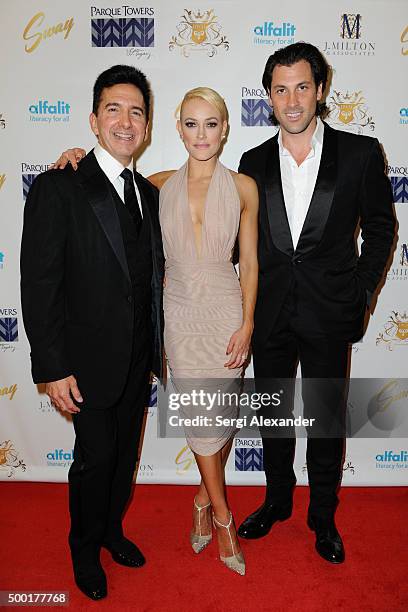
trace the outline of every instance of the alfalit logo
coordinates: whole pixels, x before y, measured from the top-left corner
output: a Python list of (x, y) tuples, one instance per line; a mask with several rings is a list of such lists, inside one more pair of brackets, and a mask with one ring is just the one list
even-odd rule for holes
[(59, 100), (51, 102), (47, 100), (41, 100), (41, 99), (29, 106), (30, 121), (40, 123), (51, 123), (52, 120), (55, 123), (64, 122), (68, 122), (71, 108), (70, 104), (63, 100)]
[(337, 41), (334, 36), (331, 40), (323, 42), (322, 51), (327, 55), (333, 55), (354, 56), (356, 55), (371, 56), (375, 55), (375, 42), (364, 39), (363, 32), (363, 16), (358, 13), (355, 14), (345, 13), (340, 14), (340, 21)]
[(385, 452), (379, 453), (375, 456), (376, 466), (377, 469), (404, 469), (408, 468), (408, 452), (405, 450), (401, 450), (398, 452), (391, 450), (386, 450)]
[(271, 46), (275, 50), (281, 47), (286, 46), (295, 42), (295, 38), (296, 26), (289, 21), (278, 22), (270, 21), (266, 21), (261, 24), (256, 25), (253, 29), (253, 44), (258, 45), (266, 45)]
[(408, 316), (406, 312), (400, 313), (397, 311), (392, 311), (387, 321), (384, 326), (384, 330), (377, 335), (376, 344), (378, 346), (383, 346), (389, 350), (393, 350), (397, 347), (402, 346), (408, 346)]
[(349, 131), (361, 134), (365, 131), (373, 131), (375, 127), (375, 123), (371, 115), (361, 90), (353, 93), (337, 91), (334, 90), (328, 101), (328, 107), (329, 111), (328, 120), (331, 123), (340, 127), (345, 127)]
[(169, 50), (172, 51), (178, 48), (184, 57), (189, 57), (192, 52), (206, 53), (208, 57), (214, 57), (220, 50), (229, 51), (229, 43), (222, 31), (222, 27), (212, 8), (205, 11), (184, 9), (184, 13), (176, 27), (177, 34), (173, 35), (169, 43)]

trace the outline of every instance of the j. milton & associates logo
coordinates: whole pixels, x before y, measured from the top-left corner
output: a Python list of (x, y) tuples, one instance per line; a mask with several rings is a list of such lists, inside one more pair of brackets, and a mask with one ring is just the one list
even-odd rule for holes
[(408, 346), (408, 316), (406, 312), (392, 311), (387, 321), (383, 327), (383, 331), (379, 333), (376, 339), (376, 345), (385, 347), (389, 350), (393, 350), (398, 347)]
[(394, 203), (399, 203), (404, 204), (408, 203), (408, 167), (404, 166), (396, 165), (388, 165), (387, 168), (387, 173), (391, 184), (393, 195), (393, 199)]
[(25, 46), (25, 51), (28, 53), (32, 53), (44, 42), (55, 39), (56, 36), (60, 37), (67, 40), (74, 25), (74, 17), (68, 17), (56, 23), (51, 23), (47, 20), (44, 12), (38, 12), (28, 22), (23, 32), (23, 39), (27, 42)]
[(19, 470), (26, 471), (26, 465), (23, 460), (19, 458), (19, 453), (16, 449), (12, 440), (6, 440), (0, 443), (0, 475), (2, 472), (6, 473), (7, 477), (10, 478), (14, 476), (15, 472)]
[(13, 308), (0, 308), (0, 352), (5, 352), (7, 351), (14, 352), (18, 341), (18, 324), (17, 309)]
[(387, 274), (387, 280), (408, 280), (408, 243), (400, 243), (395, 251), (393, 263), (389, 270)]
[(262, 440), (257, 438), (253, 439), (249, 439), (235, 438), (235, 471), (263, 471), (263, 453)]
[(386, 450), (375, 456), (376, 468), (379, 469), (389, 469), (393, 470), (398, 469), (408, 469), (408, 451), (404, 450), (396, 451), (390, 450)]
[(93, 47), (113, 47), (126, 48), (126, 54), (131, 55), (136, 59), (150, 59), (152, 53), (146, 49), (153, 49), (155, 45), (155, 9), (151, 7), (124, 5), (118, 7), (107, 7), (103, 8), (91, 6), (91, 43)]
[(375, 55), (375, 42), (366, 38), (365, 26), (363, 23), (363, 16), (358, 13), (355, 14), (341, 13), (337, 33), (333, 30), (333, 37), (329, 40), (325, 41), (319, 45), (321, 49), (326, 55), (361, 56), (371, 56)]
[(276, 22), (272, 21), (263, 21), (265, 22), (255, 25), (252, 30), (253, 38), (253, 45), (267, 45), (273, 47), (273, 50), (295, 43), (295, 38), (296, 26), (289, 21), (280, 21)]
[(51, 164), (41, 163), (21, 162), (22, 183), (22, 187), (23, 199), (25, 201), (27, 197), (29, 190), (38, 174), (46, 171), (50, 168)]
[(339, 126), (357, 134), (361, 134), (367, 131), (373, 131), (375, 127), (375, 123), (367, 105), (362, 91), (348, 92), (344, 92), (334, 90), (327, 102), (329, 111), (328, 120), (331, 124)]
[(51, 122), (56, 123), (64, 122), (63, 123), (69, 122), (70, 116), (71, 105), (63, 100), (59, 100), (52, 102), (45, 100), (38, 100), (38, 101), (30, 105), (28, 109), (29, 111), (29, 117), (31, 122), (44, 123), (50, 124)]
[(213, 9), (203, 10), (205, 11), (184, 9), (184, 14), (179, 18), (180, 20), (176, 27), (177, 33), (170, 38), (169, 45), (169, 50), (172, 51), (178, 49), (184, 57), (188, 57), (194, 52), (204, 53), (209, 57), (214, 57), (220, 50), (229, 51), (229, 43), (216, 14)]
[(241, 126), (246, 127), (272, 127), (269, 118), (271, 114), (271, 109), (266, 91), (263, 88), (241, 87)]
[(47, 453), (46, 456), (47, 465), (49, 466), (64, 467), (68, 467), (72, 464), (73, 460), (73, 450), (61, 449), (55, 449)]

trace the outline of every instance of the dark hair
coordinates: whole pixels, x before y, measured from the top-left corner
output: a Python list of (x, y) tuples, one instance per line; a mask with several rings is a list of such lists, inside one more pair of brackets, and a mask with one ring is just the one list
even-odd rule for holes
[(151, 96), (150, 86), (144, 73), (132, 66), (126, 65), (115, 65), (101, 73), (96, 79), (93, 90), (93, 114), (97, 114), (103, 90), (118, 84), (131, 84), (138, 88), (142, 94), (145, 106), (146, 118), (149, 119)]
[[(325, 59), (319, 49), (313, 45), (305, 42), (298, 42), (282, 48), (269, 56), (266, 63), (262, 79), (262, 83), (265, 90), (270, 94), (273, 69), (278, 65), (287, 66), (291, 66), (296, 63), (303, 60), (307, 61), (310, 65), (314, 81), (317, 89), (320, 84), (322, 84), (322, 91), (325, 91), (329, 73), (329, 67)], [(316, 115), (323, 117), (327, 112), (327, 107), (325, 102), (317, 102), (316, 111)], [(275, 125), (279, 125), (272, 109), (270, 120)]]

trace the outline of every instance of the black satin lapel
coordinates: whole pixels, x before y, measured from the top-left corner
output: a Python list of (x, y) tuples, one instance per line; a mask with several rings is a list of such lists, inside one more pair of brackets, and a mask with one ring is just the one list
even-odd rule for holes
[(270, 153), (268, 157), (266, 165), (265, 184), (265, 191), (267, 212), (270, 228), (273, 243), (279, 250), (292, 257), (294, 251), (291, 233), (288, 221), (282, 186), (280, 166), (278, 141), (277, 136), (272, 139)]
[(304, 254), (316, 247), (322, 237), (332, 205), (337, 176), (337, 136), (336, 131), (325, 124), (323, 146), (321, 160), (316, 182), (315, 187), (296, 250), (296, 255)]
[[(111, 193), (109, 181), (97, 163), (92, 152), (81, 162), (80, 169), (82, 175), (81, 182), (91, 206), (106, 236), (108, 241), (116, 256), (126, 277), (130, 281), (130, 277), (119, 219)], [(86, 161), (91, 155), (93, 158)]]

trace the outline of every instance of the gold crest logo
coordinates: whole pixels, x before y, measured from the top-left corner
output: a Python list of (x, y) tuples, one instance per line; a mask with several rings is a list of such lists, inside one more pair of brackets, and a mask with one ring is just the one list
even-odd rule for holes
[(181, 16), (181, 20), (177, 26), (177, 35), (172, 37), (169, 43), (169, 50), (171, 51), (178, 47), (184, 56), (188, 57), (192, 51), (201, 51), (206, 52), (209, 57), (213, 57), (221, 47), (221, 49), (229, 50), (229, 43), (224, 35), (220, 34), (222, 29), (212, 8), (202, 13), (198, 9), (196, 12), (192, 10), (184, 9), (184, 15)]
[(337, 123), (338, 125), (351, 126), (357, 133), (361, 134), (364, 128), (374, 130), (375, 124), (369, 113), (368, 109), (361, 91), (343, 94), (334, 90), (334, 95), (330, 97), (328, 105), (329, 111), (329, 117), (332, 123)]
[(0, 174), (0, 189), (1, 189), (6, 179), (6, 175), (4, 174)]
[(193, 454), (191, 450), (188, 446), (184, 446), (179, 452), (175, 458), (175, 462), (177, 466), (177, 474), (182, 475), (186, 473), (195, 463), (195, 459)]
[(393, 310), (388, 320), (384, 327), (384, 331), (379, 334), (376, 340), (376, 345), (385, 344), (388, 350), (392, 350), (399, 345), (408, 345), (408, 316), (406, 312), (400, 314)]
[(18, 458), (18, 454), (10, 440), (7, 440), (0, 444), (0, 471), (8, 471), (8, 478), (12, 477), (17, 469), (21, 469), (22, 471), (26, 471), (26, 466), (22, 460)]

